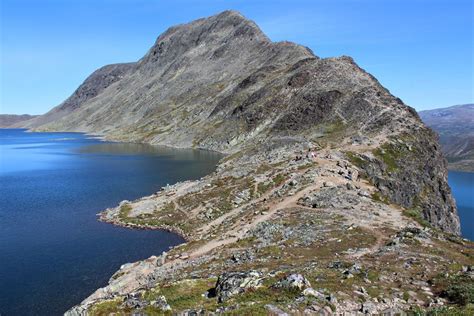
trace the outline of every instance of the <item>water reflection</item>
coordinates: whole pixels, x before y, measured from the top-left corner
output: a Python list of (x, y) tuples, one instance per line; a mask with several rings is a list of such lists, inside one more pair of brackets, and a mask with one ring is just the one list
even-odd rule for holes
[(144, 144), (126, 143), (101, 143), (99, 144), (94, 144), (81, 147), (77, 151), (78, 153), (93, 154), (122, 155), (136, 155), (137, 151), (142, 155), (150, 155), (162, 157), (166, 157), (167, 159), (186, 160), (194, 160), (198, 159), (215, 161), (221, 158), (222, 154), (212, 151), (202, 150), (186, 149), (174, 148), (166, 146)]

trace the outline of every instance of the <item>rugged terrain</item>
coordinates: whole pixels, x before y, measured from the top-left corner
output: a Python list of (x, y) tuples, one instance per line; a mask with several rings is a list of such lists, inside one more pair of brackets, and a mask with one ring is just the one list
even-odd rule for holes
[(474, 104), (466, 104), (424, 111), (419, 112), (420, 116), (424, 122), (439, 134), (440, 138), (440, 143), (444, 154), (448, 161), (448, 168), (454, 170), (474, 172)]
[(107, 66), (93, 73), (70, 98), (50, 112), (23, 125), (41, 131), (56, 130), (94, 133), (109, 139), (215, 150), (226, 154), (214, 173), (197, 181), (179, 183), (136, 201), (126, 201), (101, 213), (100, 220), (133, 228), (166, 229), (182, 234), (188, 242), (161, 255), (139, 262), (126, 264), (110, 278), (110, 283), (69, 311), (68, 315), (82, 315), (183, 313), (190, 315), (214, 313), (237, 314), (269, 314), (394, 313), (407, 310), (470, 311), (473, 295), (473, 244), (459, 237), (459, 220), (447, 181), (446, 164), (435, 134), (423, 124), (414, 110), (392, 95), (349, 57), (320, 59), (307, 48), (291, 43), (270, 41), (255, 24), (233, 10), (168, 29), (142, 59), (135, 63)]
[(16, 124), (21, 124), (21, 123), (32, 119), (38, 116), (33, 115), (29, 115), (25, 114), (21, 115), (7, 114), (0, 114), (0, 128), (8, 128)]

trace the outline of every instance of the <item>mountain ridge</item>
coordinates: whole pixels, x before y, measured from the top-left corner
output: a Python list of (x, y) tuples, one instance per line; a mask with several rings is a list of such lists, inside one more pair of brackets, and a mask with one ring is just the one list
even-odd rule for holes
[[(103, 135), (106, 139), (215, 150), (228, 154), (219, 164), (215, 172), (197, 181), (187, 181), (170, 186), (150, 196), (133, 201), (125, 201), (100, 213), (100, 220), (129, 228), (167, 229), (181, 234), (188, 242), (160, 256), (122, 266), (109, 283), (69, 311), (68, 316), (109, 313), (158, 312), (198, 313), (215, 312), (259, 313), (283, 310), (294, 314), (306, 312), (327, 312), (328, 303), (339, 313), (369, 310), (374, 313), (390, 308), (401, 310), (448, 301), (439, 295), (435, 275), (449, 271), (451, 260), (470, 265), (471, 258), (459, 256), (460, 252), (470, 253), (468, 242), (459, 238), (459, 219), (447, 180), (446, 164), (434, 133), (422, 123), (416, 111), (394, 96), (350, 57), (320, 58), (306, 47), (287, 42), (271, 42), (256, 25), (235, 11), (226, 11), (217, 15), (169, 28), (138, 62), (118, 67), (115, 73), (109, 67), (93, 74), (85, 81), (98, 82), (98, 90), (86, 83), (65, 103), (44, 116), (27, 122), (29, 128), (40, 131), (75, 131)], [(362, 307), (351, 286), (368, 286), (368, 270), (378, 272), (372, 285), (381, 293), (396, 291), (385, 303), (367, 295)], [(429, 276), (423, 276), (401, 266), (411, 257), (429, 268)], [(385, 264), (396, 267), (398, 280), (413, 292), (413, 299), (397, 300), (405, 290), (395, 283)], [(329, 300), (314, 288), (309, 296), (301, 292), (311, 284), (302, 274), (332, 291)], [(409, 285), (410, 277), (437, 293), (425, 296), (416, 285)], [(343, 273), (346, 262), (355, 262), (365, 267), (354, 267)], [(201, 295), (213, 285), (217, 296)], [(429, 246), (435, 244), (443, 252), (434, 254)], [(296, 291), (292, 290), (293, 279), (300, 280)], [(344, 289), (337, 284), (353, 281)], [(426, 259), (434, 256), (441, 264)], [(280, 295), (284, 303), (274, 300)]]
[(420, 115), (424, 122), (439, 134), (440, 138), (440, 143), (448, 163), (449, 168), (453, 170), (474, 172), (474, 104), (463, 104), (443, 108), (431, 109), (433, 110), (420, 111)]
[(21, 124), (38, 116), (39, 115), (19, 114), (0, 114), (0, 128), (8, 128), (14, 126), (18, 124)]

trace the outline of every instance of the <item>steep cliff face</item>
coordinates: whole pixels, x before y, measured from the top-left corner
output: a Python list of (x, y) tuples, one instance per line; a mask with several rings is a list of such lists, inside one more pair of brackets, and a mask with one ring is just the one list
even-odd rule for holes
[(442, 154), (438, 143), (436, 134), (425, 128), (414, 130), (407, 130), (399, 134), (392, 134), (388, 141), (369, 153), (360, 156), (355, 161), (358, 166), (365, 171), (367, 176), (374, 185), (380, 190), (381, 194), (389, 198), (389, 200), (412, 211), (415, 215), (419, 215), (430, 223), (447, 231), (459, 234), (460, 230), (460, 225), (454, 200), (447, 182), (447, 164)]
[[(422, 123), (415, 112), (381, 86), (376, 79), (357, 66), (350, 57), (320, 59), (307, 48), (288, 42), (272, 43), (255, 24), (234, 11), (226, 11), (218, 15), (173, 27), (164, 32), (144, 57), (136, 63), (105, 66), (94, 73), (62, 104), (46, 114), (27, 123), (26, 127), (34, 127), (39, 130), (63, 130), (96, 133), (115, 140), (144, 142), (182, 147), (197, 147), (232, 153), (277, 139), (307, 140), (335, 146), (335, 141), (355, 137), (361, 139), (376, 139), (379, 145), (391, 148), (383, 154), (370, 153), (367, 162), (361, 165), (371, 179), (390, 200), (405, 207), (416, 207), (431, 224), (459, 234), (459, 221), (446, 179), (445, 164), (435, 137)], [(413, 150), (392, 150), (398, 138)]]

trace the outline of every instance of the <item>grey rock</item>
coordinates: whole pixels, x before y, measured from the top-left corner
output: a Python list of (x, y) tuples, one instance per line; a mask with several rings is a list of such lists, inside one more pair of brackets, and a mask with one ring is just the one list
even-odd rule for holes
[(283, 311), (279, 308), (273, 305), (269, 304), (265, 305), (265, 307), (266, 311), (267, 310), (269, 315), (276, 316), (289, 316), (289, 314)]
[(229, 298), (235, 295), (245, 292), (247, 289), (259, 287), (262, 283), (263, 277), (262, 273), (255, 271), (249, 271), (247, 272), (228, 272), (223, 274), (219, 276), (216, 285), (216, 293), (219, 302), (224, 302)]
[(362, 303), (361, 310), (361, 312), (365, 314), (372, 315), (376, 313), (377, 311), (376, 307), (374, 303), (370, 301), (365, 301), (367, 302)]
[(165, 296), (161, 295), (155, 300), (150, 302), (150, 305), (159, 309), (162, 311), (167, 311), (171, 310), (171, 306), (168, 304), (166, 299)]
[(124, 300), (123, 305), (128, 308), (133, 309), (141, 309), (147, 306), (148, 306), (148, 302), (144, 300), (142, 296), (142, 292), (134, 292), (127, 294), (124, 298)]
[(189, 309), (178, 313), (177, 315), (180, 316), (199, 316), (212, 315), (213, 313), (206, 312), (205, 310), (201, 309)]
[(322, 300), (326, 299), (326, 296), (322, 293), (312, 288), (307, 288), (303, 290), (302, 294), (305, 296), (311, 296)]
[(310, 282), (302, 275), (300, 274), (291, 274), (278, 281), (275, 285), (275, 287), (279, 287), (289, 289), (297, 289), (302, 290), (311, 286)]

